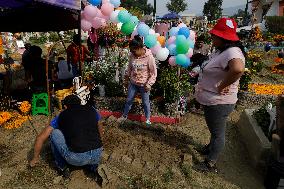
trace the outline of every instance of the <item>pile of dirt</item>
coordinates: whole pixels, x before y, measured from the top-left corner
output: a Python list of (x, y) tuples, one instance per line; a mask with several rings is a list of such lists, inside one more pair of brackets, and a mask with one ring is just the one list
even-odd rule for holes
[[(224, 153), (217, 164), (220, 169), (220, 174), (205, 174), (197, 172), (191, 166), (203, 160), (203, 157), (197, 153), (195, 149), (206, 144), (209, 140), (209, 134), (203, 117), (199, 115), (189, 114), (185, 116), (180, 124), (174, 125), (168, 125), (154, 124), (150, 127), (147, 127), (141, 123), (128, 121), (123, 124), (118, 124), (113, 116), (104, 120), (104, 138), (103, 136), (104, 151), (102, 163), (99, 167), (99, 172), (104, 179), (103, 188), (219, 188), (262, 188), (262, 179), (254, 169), (250, 165), (246, 153), (247, 153), (239, 139), (238, 134), (234, 124), (238, 119), (239, 113), (235, 112), (232, 116), (227, 132), (227, 145)], [(32, 154), (33, 145), (36, 133), (28, 121), (23, 127), (17, 130), (5, 130), (0, 127), (0, 145), (1, 149), (0, 166), (2, 174), (0, 177), (0, 188), (44, 188), (59, 189), (67, 188), (71, 189), (90, 188), (99, 188), (92, 175), (87, 172), (83, 169), (72, 169), (71, 181), (66, 181), (58, 175), (54, 165), (52, 156), (48, 142), (45, 146), (41, 156), (42, 160), (38, 166), (30, 170), (27, 166)], [(43, 116), (34, 116), (32, 122), (38, 132), (48, 123), (48, 118)]]

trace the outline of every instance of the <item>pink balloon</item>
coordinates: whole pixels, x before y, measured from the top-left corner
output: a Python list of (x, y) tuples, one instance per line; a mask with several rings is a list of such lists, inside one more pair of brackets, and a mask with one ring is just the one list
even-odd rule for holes
[(102, 11), (101, 13), (101, 9), (100, 11), (98, 8), (96, 17), (102, 18), (103, 16)]
[(176, 58), (173, 56), (172, 55), (169, 59), (169, 64), (172, 66), (176, 66)]
[(173, 44), (175, 42), (176, 38), (177, 37), (173, 36), (168, 39), (168, 44)]
[(85, 7), (84, 11), (84, 15), (87, 20), (90, 21), (95, 17), (96, 17), (98, 11), (97, 7), (90, 5), (89, 5)]
[(107, 21), (111, 18), (108, 16), (104, 16), (104, 14), (101, 18)]
[(104, 3), (101, 7), (101, 11), (103, 15), (108, 16), (112, 15), (111, 14), (114, 10), (114, 6), (110, 3)]
[(109, 3), (109, 0), (102, 0), (102, 2), (103, 4), (108, 3)]
[(185, 55), (190, 58), (193, 56), (193, 49), (191, 47), (188, 51), (189, 52)]
[(195, 40), (196, 35), (195, 31), (191, 30), (190, 31), (190, 38), (191, 40)]
[(107, 23), (105, 19), (101, 19), (101, 26), (103, 27), (107, 26)]
[(81, 22), (81, 27), (83, 31), (89, 31), (91, 29), (92, 25), (90, 22), (84, 19), (82, 19)]
[(95, 17), (92, 22), (92, 26), (96, 29), (100, 28), (100, 26), (101, 28), (103, 23), (102, 18), (96, 17)]
[(157, 41), (157, 45), (156, 45), (153, 47), (151, 49), (152, 54), (156, 55), (161, 48), (161, 46)]

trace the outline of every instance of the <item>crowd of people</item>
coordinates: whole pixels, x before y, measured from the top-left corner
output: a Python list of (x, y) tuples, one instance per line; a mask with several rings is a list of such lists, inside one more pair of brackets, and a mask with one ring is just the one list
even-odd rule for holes
[[(218, 173), (217, 162), (225, 146), (225, 137), (226, 123), (230, 113), (234, 110), (237, 99), (239, 80), (243, 73), (245, 68), (245, 61), (246, 53), (236, 33), (237, 25), (233, 19), (225, 18), (221, 18), (210, 32), (212, 40), (212, 48), (204, 43), (204, 36), (198, 36), (192, 59), (193, 63), (190, 74), (194, 77), (196, 103), (203, 107), (205, 120), (210, 134), (210, 141), (203, 148), (198, 149), (199, 153), (205, 156), (204, 161), (194, 166), (197, 171)], [(79, 98), (74, 95), (66, 97), (64, 101), (65, 110), (53, 119), (49, 125), (36, 138), (34, 150), (34, 156), (30, 164), (33, 168), (39, 161), (39, 156), (43, 144), (49, 137), (56, 164), (62, 174), (69, 175), (69, 171), (68, 166), (86, 166), (89, 170), (93, 171), (98, 179), (97, 169), (103, 149), (102, 138), (103, 132), (100, 115), (92, 104), (82, 105)], [(121, 123), (126, 120), (134, 98), (137, 92), (141, 94), (146, 120), (146, 125), (151, 126), (151, 112), (149, 96), (151, 90), (151, 86), (155, 83), (157, 75), (157, 69), (154, 58), (150, 50), (145, 47), (142, 40), (139, 36), (135, 36), (131, 41), (129, 45), (130, 51), (130, 58), (124, 81), (124, 85), (128, 87), (128, 95), (122, 115), (117, 121)], [(75, 76), (78, 72), (78, 65), (80, 60), (68, 55), (67, 60), (60, 59), (58, 64), (59, 72), (59, 78), (62, 80), (69, 79), (61, 75)], [(30, 51), (33, 58), (39, 61), (43, 60), (38, 58), (41, 53), (39, 48), (31, 46)], [(78, 38), (74, 37), (74, 43), (67, 48), (73, 55), (77, 53), (76, 48), (78, 45)], [(29, 65), (25, 65), (30, 71), (34, 78), (34, 70), (29, 67)], [(87, 53), (86, 49), (82, 47), (82, 51)], [(60, 71), (60, 69), (67, 70), (66, 72)], [(37, 82), (43, 82), (40, 78)]]

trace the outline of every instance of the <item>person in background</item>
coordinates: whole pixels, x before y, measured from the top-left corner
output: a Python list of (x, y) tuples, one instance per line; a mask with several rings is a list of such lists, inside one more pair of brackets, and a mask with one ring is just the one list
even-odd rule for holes
[[(42, 49), (38, 46), (34, 45), (30, 47), (30, 67), (29, 67), (32, 78), (31, 85), (32, 89), (36, 92), (42, 92), (47, 90), (46, 87), (46, 60), (42, 58)], [(51, 78), (51, 74), (49, 74), (49, 78)], [(49, 69), (49, 72), (53, 71)]]
[(57, 72), (57, 77), (59, 81), (60, 87), (63, 88), (70, 88), (72, 85), (73, 79), (73, 75), (72, 68), (71, 64), (66, 61), (63, 57), (58, 57)]
[(70, 63), (71, 63), (73, 75), (75, 77), (80, 75), (79, 71), (79, 63), (81, 63), (81, 68), (87, 56), (90, 56), (90, 53), (88, 49), (83, 45), (82, 46), (80, 36), (79, 34), (75, 34), (73, 37), (73, 42), (68, 46), (67, 51), (67, 62)]
[(228, 117), (233, 110), (238, 99), (237, 97), (239, 80), (243, 73), (245, 68), (245, 53), (244, 48), (240, 42), (236, 32), (237, 26), (236, 22), (232, 19), (228, 18), (221, 18), (210, 32), (212, 39), (213, 45), (217, 50), (211, 54), (208, 61), (202, 64), (200, 73), (199, 74), (199, 80), (195, 88), (195, 97), (198, 102), (203, 105), (205, 120), (211, 135), (209, 144), (199, 151), (201, 154), (206, 155), (205, 161), (199, 164), (195, 167), (198, 171), (207, 172), (217, 172), (216, 163), (225, 146), (225, 138), (226, 122)]
[(205, 36), (202, 34), (198, 36), (196, 40), (196, 43), (193, 50), (193, 54), (195, 54), (199, 53), (206, 56), (210, 53), (210, 46), (208, 45), (204, 42), (205, 40)]
[(26, 43), (25, 46), (25, 50), (22, 55), (22, 64), (24, 68), (25, 72), (25, 79), (28, 81), (30, 81), (31, 77), (31, 68), (30, 51), (31, 45), (30, 43)]
[(125, 85), (128, 85), (128, 94), (123, 114), (118, 120), (119, 123), (125, 121), (130, 110), (135, 96), (137, 92), (141, 93), (144, 110), (146, 118), (146, 124), (151, 126), (150, 115), (150, 100), (149, 98), (150, 94), (151, 86), (155, 83), (157, 75), (157, 70), (154, 58), (150, 50), (144, 47), (143, 40), (139, 36), (135, 36), (133, 40), (130, 41), (129, 46), (131, 54), (129, 60), (127, 71), (125, 77)]
[(92, 57), (94, 60), (98, 60), (99, 56), (99, 50), (98, 35), (95, 29), (93, 28), (92, 27), (90, 32), (89, 30), (89, 36), (87, 42), (88, 48), (90, 52), (92, 52), (93, 57)]
[(70, 176), (70, 165), (81, 167), (82, 166), (87, 166), (89, 170), (95, 173), (95, 176), (99, 177), (97, 170), (101, 157), (103, 149), (103, 145), (101, 140), (103, 133), (100, 114), (95, 110), (93, 106), (81, 105), (81, 99), (75, 95), (68, 95), (63, 101), (64, 110), (52, 120), (49, 126), (45, 127), (35, 140), (34, 151), (33, 157), (29, 164), (32, 167), (36, 166), (40, 161), (40, 153), (45, 142), (49, 138), (56, 165), (60, 174), (64, 176), (67, 180)]

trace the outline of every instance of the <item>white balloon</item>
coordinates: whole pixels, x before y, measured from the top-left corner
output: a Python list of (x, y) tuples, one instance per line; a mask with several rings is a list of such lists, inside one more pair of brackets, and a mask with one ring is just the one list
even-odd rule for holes
[(119, 22), (118, 19), (118, 15), (120, 11), (121, 10), (116, 10), (112, 12), (110, 16), (110, 21), (114, 23), (118, 23)]
[(155, 33), (156, 32), (152, 29), (150, 29), (149, 32), (150, 35), (154, 35)]
[(163, 61), (167, 60), (167, 59), (169, 55), (169, 50), (166, 48), (162, 48), (157, 52), (156, 56), (159, 61)]
[(159, 37), (161, 35), (159, 33), (155, 33), (156, 37)]
[(187, 25), (183, 23), (181, 23), (177, 26), (180, 28), (185, 27), (187, 27)]

